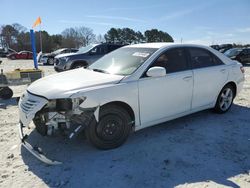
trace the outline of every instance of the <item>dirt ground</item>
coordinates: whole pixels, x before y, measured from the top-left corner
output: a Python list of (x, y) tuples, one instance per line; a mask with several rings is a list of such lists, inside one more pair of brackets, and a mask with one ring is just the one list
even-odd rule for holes
[[(128, 140), (122, 147), (107, 151), (100, 151), (88, 144), (82, 135), (70, 141), (61, 137), (52, 138), (40, 136), (36, 131), (32, 129), (28, 139), (31, 144), (41, 146), (49, 158), (60, 160), (64, 164), (57, 166), (48, 166), (34, 158), (31, 154), (21, 147), (17, 129), (18, 117), (18, 109), (16, 99), (26, 89), (27, 85), (11, 87), (14, 91), (14, 97), (9, 100), (0, 100), (0, 187), (90, 187), (172, 187), (250, 187), (250, 67), (245, 67), (246, 77), (244, 88), (234, 101), (234, 105), (228, 113), (221, 115), (215, 114), (208, 110), (191, 115), (156, 126), (142, 130), (131, 135)], [(32, 68), (32, 61), (2, 59), (4, 61), (0, 66), (4, 71), (13, 70), (17, 68)], [(45, 71), (46, 75), (55, 73), (52, 66), (39, 66)]]

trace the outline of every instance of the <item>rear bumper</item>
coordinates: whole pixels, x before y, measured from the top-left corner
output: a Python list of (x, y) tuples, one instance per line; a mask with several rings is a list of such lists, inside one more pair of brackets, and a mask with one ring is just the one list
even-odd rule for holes
[(42, 151), (39, 147), (35, 147), (31, 146), (28, 142), (26, 142), (27, 137), (28, 139), (28, 135), (24, 135), (23, 131), (23, 127), (24, 128), (26, 127), (21, 123), (20, 123), (16, 126), (18, 126), (19, 136), (21, 141), (21, 145), (25, 148), (34, 156), (41, 161), (49, 165), (58, 165), (63, 163), (61, 162), (49, 159), (44, 155)]

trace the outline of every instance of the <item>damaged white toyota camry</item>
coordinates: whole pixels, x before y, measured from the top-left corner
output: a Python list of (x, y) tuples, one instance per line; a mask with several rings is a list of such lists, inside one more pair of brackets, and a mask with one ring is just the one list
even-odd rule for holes
[(242, 89), (244, 78), (244, 70), (241, 64), (208, 47), (197, 45), (166, 43), (149, 43), (126, 46), (112, 52), (97, 61), (85, 69), (81, 68), (45, 77), (30, 85), (19, 101), (19, 112), (20, 116), (19, 131), (23, 146), (39, 159), (49, 164), (59, 164), (59, 161), (53, 161), (45, 157), (39, 148), (33, 148), (26, 140), (27, 136), (22, 131), (33, 121), (37, 131), (43, 135), (53, 135), (57, 132), (62, 132), (70, 138), (84, 131), (88, 140), (96, 147), (102, 149), (116, 148), (125, 142), (131, 130), (137, 130), (205, 109), (213, 109), (220, 114), (229, 110), (236, 95)]

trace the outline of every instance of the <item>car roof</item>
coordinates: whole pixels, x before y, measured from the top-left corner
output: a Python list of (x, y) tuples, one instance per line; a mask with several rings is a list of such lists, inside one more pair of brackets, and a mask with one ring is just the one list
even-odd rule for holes
[(210, 47), (202, 45), (194, 44), (177, 43), (167, 42), (158, 42), (154, 43), (148, 43), (134, 44), (122, 47), (125, 48), (129, 47), (146, 48), (156, 48), (158, 49), (166, 47), (195, 47), (206, 48), (210, 48)]
[(17, 52), (19, 53), (28, 52), (33, 53), (31, 51), (24, 50), (22, 51)]

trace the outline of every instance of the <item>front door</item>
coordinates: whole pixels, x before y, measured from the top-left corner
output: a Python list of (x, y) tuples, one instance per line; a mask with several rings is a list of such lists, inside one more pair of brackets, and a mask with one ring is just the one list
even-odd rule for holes
[(166, 68), (166, 76), (162, 77), (147, 77), (146, 74), (141, 77), (138, 83), (139, 91), (140, 120), (143, 127), (150, 125), (155, 122), (160, 122), (169, 117), (174, 116), (187, 111), (191, 110), (191, 104), (193, 84), (193, 72), (189, 68), (187, 61), (185, 50), (181, 48), (176, 48), (174, 49), (170, 49), (160, 55), (157, 59), (149, 68), (156, 66), (160, 66)]

